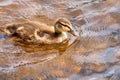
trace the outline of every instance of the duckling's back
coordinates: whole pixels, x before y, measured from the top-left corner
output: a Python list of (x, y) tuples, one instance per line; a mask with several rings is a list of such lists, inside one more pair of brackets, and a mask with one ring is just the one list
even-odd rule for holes
[(54, 31), (52, 28), (43, 23), (41, 23), (34, 21), (27, 21), (27, 22), (15, 24), (11, 24), (7, 26), (4, 30), (5, 33), (9, 36), (16, 36), (22, 38), (23, 40), (30, 41), (34, 41), (36, 39), (34, 34), (37, 29), (38, 31), (38, 29), (42, 32), (46, 31), (47, 30), (49, 32), (53, 33)]

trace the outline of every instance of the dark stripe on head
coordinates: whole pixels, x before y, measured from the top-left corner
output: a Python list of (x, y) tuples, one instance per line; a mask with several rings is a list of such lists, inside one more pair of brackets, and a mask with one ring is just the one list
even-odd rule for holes
[(71, 28), (69, 26), (60, 22), (57, 22), (60, 24), (66, 27)]

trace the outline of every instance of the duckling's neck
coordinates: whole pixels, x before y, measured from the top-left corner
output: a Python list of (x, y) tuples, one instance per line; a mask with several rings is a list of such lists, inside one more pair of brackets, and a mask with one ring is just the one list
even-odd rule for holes
[(58, 42), (61, 42), (65, 40), (66, 38), (67, 40), (67, 36), (66, 32), (55, 31), (54, 36), (56, 38), (58, 38)]
[(59, 31), (55, 31), (54, 36), (56, 37), (62, 34), (63, 33)]
[(53, 34), (58, 35), (62, 34), (62, 32), (56, 28), (58, 26), (55, 25), (54, 29), (55, 33)]
[(54, 31), (55, 29), (54, 37), (58, 37), (60, 41), (61, 40), (62, 41), (66, 39), (67, 37), (67, 36), (66, 32), (63, 32), (57, 28), (57, 26), (55, 24)]

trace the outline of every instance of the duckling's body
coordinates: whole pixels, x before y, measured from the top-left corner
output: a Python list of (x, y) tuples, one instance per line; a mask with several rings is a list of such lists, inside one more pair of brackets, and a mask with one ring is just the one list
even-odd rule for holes
[[(17, 36), (24, 40), (28, 42), (41, 43), (48, 44), (59, 43), (67, 39), (67, 37), (66, 30), (70, 29), (69, 32), (71, 27), (68, 26), (71, 26), (71, 23), (66, 19), (59, 19), (56, 23), (54, 27), (51, 27), (43, 23), (41, 23), (34, 21), (28, 21), (24, 23), (20, 24), (15, 24), (7, 26), (4, 32), (8, 33), (7, 34), (7, 35), (11, 36), (15, 35), (13, 36)], [(66, 26), (65, 28), (62, 26)], [(68, 28), (66, 27), (70, 27)]]

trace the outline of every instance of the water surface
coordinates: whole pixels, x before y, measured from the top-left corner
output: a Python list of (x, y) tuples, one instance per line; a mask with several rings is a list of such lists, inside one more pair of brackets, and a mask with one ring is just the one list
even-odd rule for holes
[(41, 22), (51, 26), (54, 26), (54, 24), (57, 18), (63, 17), (68, 18), (71, 22), (74, 28), (74, 29), (79, 36), (77, 39), (74, 37), (70, 35), (70, 40), (60, 44), (48, 45), (35, 44), (31, 44), (23, 42), (16, 38), (14, 38), (6, 37), (1, 34), (0, 35), (0, 80), (119, 80), (120, 72), (120, 1), (118, 0), (58, 0), (4, 0), (0, 0), (0, 27), (4, 27), (8, 24), (20, 22), (22, 23), (23, 22), (27, 19)]

